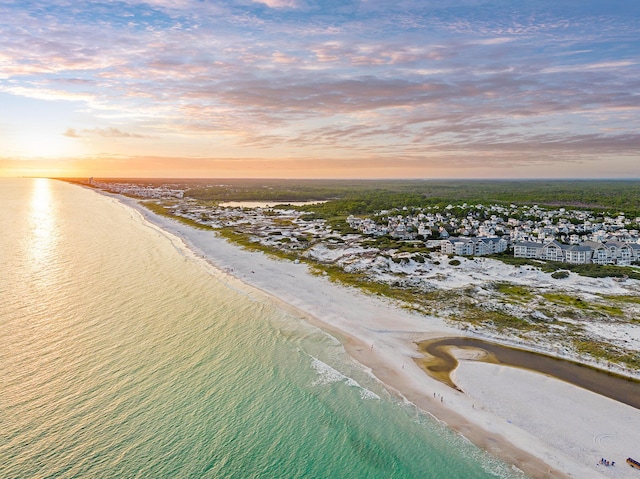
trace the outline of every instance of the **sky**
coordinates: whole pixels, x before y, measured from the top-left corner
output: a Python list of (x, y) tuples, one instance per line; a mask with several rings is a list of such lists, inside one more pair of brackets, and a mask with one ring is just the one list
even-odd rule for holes
[(355, 178), (640, 178), (640, 0), (224, 0), (134, 0), (108, 1), (54, 0), (1, 0), (0, 5), (0, 176)]

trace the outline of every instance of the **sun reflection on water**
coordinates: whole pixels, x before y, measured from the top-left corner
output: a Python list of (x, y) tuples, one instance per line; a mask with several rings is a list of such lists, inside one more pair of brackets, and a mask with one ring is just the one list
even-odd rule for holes
[(56, 210), (54, 206), (53, 197), (51, 190), (51, 180), (43, 178), (34, 179), (29, 212), (29, 220), (31, 232), (31, 239), (29, 247), (29, 253), (32, 267), (44, 273), (43, 269), (47, 267), (54, 259), (55, 249), (57, 241), (56, 224)]

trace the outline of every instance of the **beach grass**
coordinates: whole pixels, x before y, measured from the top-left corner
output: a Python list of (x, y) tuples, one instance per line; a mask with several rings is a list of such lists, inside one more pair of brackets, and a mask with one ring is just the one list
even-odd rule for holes
[(525, 286), (518, 285), (511, 283), (502, 282), (494, 284), (495, 289), (500, 293), (505, 295), (518, 301), (530, 301), (533, 297), (532, 289)]
[(618, 317), (622, 317), (624, 314), (623, 310), (619, 307), (614, 305), (602, 304), (588, 302), (578, 297), (563, 293), (543, 293), (542, 295), (545, 299), (554, 304), (559, 306), (570, 307), (582, 312), (590, 313), (594, 313), (602, 315)]
[(601, 294), (600, 296), (604, 299), (610, 301), (618, 303), (631, 303), (640, 304), (640, 296), (624, 295), (607, 295)]
[(593, 358), (611, 363), (622, 363), (633, 369), (640, 369), (640, 353), (636, 351), (630, 351), (619, 348), (612, 344), (601, 341), (596, 341), (579, 338), (573, 338), (573, 345), (578, 353), (587, 355)]
[(254, 240), (244, 232), (238, 231), (231, 227), (217, 228), (216, 232), (222, 237), (247, 250), (261, 252), (273, 257), (281, 259), (293, 261), (297, 260), (301, 261), (303, 260), (298, 253), (286, 251), (263, 244), (259, 241)]
[(170, 204), (157, 202), (158, 201), (144, 201), (140, 203), (154, 213), (174, 219), (192, 227), (199, 229), (208, 230), (215, 229), (209, 225), (201, 223), (189, 218), (174, 214), (167, 209), (167, 207), (172, 205)]

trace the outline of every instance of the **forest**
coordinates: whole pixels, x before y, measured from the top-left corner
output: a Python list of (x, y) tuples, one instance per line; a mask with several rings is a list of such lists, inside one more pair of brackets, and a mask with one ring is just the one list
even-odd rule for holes
[(215, 201), (278, 201), (283, 203), (297, 201), (327, 201), (322, 206), (314, 205), (312, 209), (320, 216), (331, 216), (372, 213), (380, 210), (401, 207), (420, 207), (464, 203), (534, 205), (575, 209), (598, 210), (612, 214), (623, 211), (629, 216), (640, 216), (640, 181), (636, 180), (261, 180), (201, 180), (190, 184), (184, 196), (200, 200)]

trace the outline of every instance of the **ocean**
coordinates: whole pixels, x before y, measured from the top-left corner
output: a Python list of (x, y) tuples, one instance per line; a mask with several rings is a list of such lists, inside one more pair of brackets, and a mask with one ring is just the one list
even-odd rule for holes
[(483, 452), (433, 418), (391, 394), (346, 353), (334, 337), (279, 308), (275, 302), (253, 290), (237, 286), (183, 246), (179, 239), (146, 222), (138, 212), (94, 191), (51, 179), (0, 179), (0, 478), (523, 478), (523, 474)]

